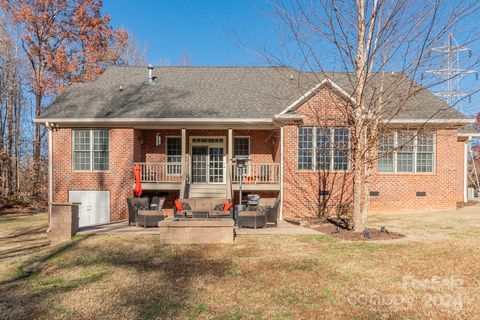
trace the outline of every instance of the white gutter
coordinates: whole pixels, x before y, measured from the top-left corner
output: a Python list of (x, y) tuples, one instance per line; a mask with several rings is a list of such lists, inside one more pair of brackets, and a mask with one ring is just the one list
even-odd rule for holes
[(48, 185), (49, 189), (48, 194), (49, 192), (48, 198), (49, 196), (48, 205), (48, 224), (49, 226), (47, 231), (48, 233), (51, 229), (51, 215), (53, 199), (53, 140), (52, 133), (53, 131), (51, 126), (47, 121), (46, 126), (48, 129), (48, 175), (49, 173)]
[[(281, 120), (294, 119), (300, 119), (303, 117), (299, 115), (290, 115), (281, 113), (270, 118), (43, 118), (35, 119), (34, 122), (39, 123), (50, 123), (52, 126), (57, 123), (118, 123), (125, 123), (134, 124), (145, 123), (149, 124), (162, 123), (177, 124), (175, 123), (190, 124), (234, 123), (267, 124), (272, 124), (275, 119)], [(464, 119), (397, 119), (383, 120), (384, 123), (393, 124), (468, 124), (475, 123), (475, 119)]]
[(383, 120), (382, 122), (389, 124), (467, 124), (476, 123), (475, 119), (393, 119), (391, 120)]
[(211, 123), (245, 123), (268, 124), (274, 123), (273, 122), (272, 118), (43, 118), (35, 119), (35, 123), (129, 123), (133, 124), (146, 123), (179, 123), (186, 124), (190, 123), (194, 124)]
[(279, 210), (280, 214), (279, 213), (280, 221), (284, 220), (283, 219), (283, 199), (284, 179), (284, 129), (283, 125), (280, 129), (280, 206)]
[(476, 133), (458, 133), (458, 136), (461, 137), (466, 137), (470, 139), (473, 137), (480, 137), (480, 132)]
[(470, 137), (465, 141), (464, 146), (464, 201), (465, 203), (468, 202), (468, 143), (471, 138)]

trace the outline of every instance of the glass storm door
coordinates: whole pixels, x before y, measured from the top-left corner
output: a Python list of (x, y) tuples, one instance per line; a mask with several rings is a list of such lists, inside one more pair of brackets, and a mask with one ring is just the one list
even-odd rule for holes
[(208, 181), (207, 179), (208, 171), (207, 173), (208, 165), (208, 146), (192, 146), (192, 183), (205, 183)]
[(209, 147), (209, 161), (208, 166), (209, 170), (209, 180), (208, 178), (209, 183), (224, 183), (224, 147)]

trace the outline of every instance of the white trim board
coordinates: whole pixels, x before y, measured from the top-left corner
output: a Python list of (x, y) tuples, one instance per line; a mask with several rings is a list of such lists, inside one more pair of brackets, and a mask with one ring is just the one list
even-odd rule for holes
[(280, 113), (278, 114), (281, 115), (286, 114), (286, 113), (291, 111), (293, 109), (297, 108), (301, 104), (306, 101), (325, 85), (330, 85), (348, 99), (352, 101), (353, 102), (355, 102), (355, 99), (342, 88), (330, 79), (326, 78), (319, 83), (298, 99)]

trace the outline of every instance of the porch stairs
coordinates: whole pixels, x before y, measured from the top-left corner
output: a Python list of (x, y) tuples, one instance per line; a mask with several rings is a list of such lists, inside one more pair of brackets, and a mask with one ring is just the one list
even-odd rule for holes
[(218, 198), (227, 199), (227, 188), (225, 184), (189, 184), (189, 193), (188, 198), (196, 199), (205, 198)]

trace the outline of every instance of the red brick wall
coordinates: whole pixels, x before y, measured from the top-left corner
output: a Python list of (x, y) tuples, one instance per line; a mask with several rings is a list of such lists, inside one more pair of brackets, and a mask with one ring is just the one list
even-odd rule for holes
[[(463, 142), (458, 142), (456, 129), (442, 129), (437, 131), (436, 144), (436, 172), (432, 174), (373, 174), (371, 190), (380, 192), (379, 197), (372, 197), (369, 213), (409, 212), (455, 208), (457, 203), (463, 200)], [(351, 201), (352, 189), (351, 173), (334, 173), (312, 172), (297, 170), (297, 157), (298, 127), (293, 125), (284, 126), (284, 173), (283, 216), (309, 216), (316, 215), (320, 207), (326, 204), (327, 209), (336, 207), (338, 203), (347, 203)], [(345, 126), (345, 118), (341, 106), (345, 99), (326, 86), (308, 101), (298, 108), (295, 112), (305, 115), (304, 126)], [(416, 197), (416, 191), (426, 192), (426, 197)], [(322, 195), (321, 190), (329, 191), (329, 196)]]
[[(313, 216), (319, 214), (319, 209), (325, 206), (329, 209), (336, 206), (339, 203), (345, 203), (351, 201), (351, 178), (349, 174), (338, 172), (316, 172), (297, 170), (298, 126), (292, 125), (284, 126), (284, 176), (283, 199), (283, 216)], [(302, 126), (344, 126), (346, 121), (340, 107), (345, 102), (344, 98), (334, 92), (325, 86), (315, 95), (298, 108), (295, 112), (305, 116)], [(328, 192), (328, 195), (323, 194), (324, 190)]]
[[(434, 174), (392, 174), (376, 173), (372, 178), (372, 191), (379, 191), (379, 196), (371, 197), (370, 206), (370, 213), (410, 212), (415, 211), (429, 211), (456, 208), (457, 202), (463, 201), (464, 184), (463, 180), (464, 168), (464, 143), (457, 140), (457, 129), (441, 129), (436, 131), (436, 169)], [(416, 196), (416, 192), (426, 192), (426, 197), (421, 197)]]
[[(252, 163), (270, 163), (275, 161), (279, 162), (279, 147), (278, 143), (279, 139), (279, 130), (233, 130), (233, 137), (238, 136), (250, 136), (250, 148)], [(152, 162), (165, 162), (166, 137), (171, 136), (181, 136), (181, 130), (170, 129), (168, 130), (143, 130), (139, 131), (138, 136), (144, 142), (136, 149), (142, 153), (138, 156), (136, 153), (135, 157), (141, 159), (135, 161)], [(228, 130), (205, 130), (195, 129), (195, 130), (186, 130), (187, 136), (186, 138), (187, 142), (186, 152), (187, 164), (189, 163), (190, 154), (190, 147), (189, 142), (191, 136), (217, 136), (224, 137), (226, 142), (226, 153), (228, 150)], [(161, 146), (156, 146), (156, 137), (157, 133), (161, 133), (162, 141)]]
[[(111, 221), (126, 219), (128, 215), (125, 198), (133, 196), (133, 162), (165, 162), (166, 136), (181, 136), (181, 129), (157, 130), (117, 129), (110, 129), (110, 170), (106, 172), (75, 172), (72, 168), (72, 129), (53, 130), (53, 165), (54, 187), (53, 202), (59, 202), (68, 201), (68, 191), (95, 190), (110, 191)], [(250, 141), (253, 163), (272, 162), (276, 149), (278, 134), (269, 130), (234, 130), (233, 136), (251, 136)], [(189, 147), (188, 142), (190, 136), (224, 136), (228, 142), (228, 130), (187, 130), (187, 162), (189, 158)], [(167, 214), (173, 207), (173, 200), (179, 197), (178, 191), (165, 190), (168, 194), (165, 206)], [(145, 190), (145, 195), (159, 195), (159, 191), (151, 191)], [(156, 134), (161, 133), (161, 144), (156, 146)]]
[(73, 171), (72, 162), (72, 129), (59, 129), (53, 131), (53, 202), (63, 202), (68, 201), (68, 191), (86, 191), (91, 190), (110, 191), (110, 207), (111, 211), (110, 215), (111, 221), (126, 219), (128, 218), (128, 214), (126, 202), (126, 198), (133, 196), (133, 184), (134, 136), (134, 129), (110, 129), (110, 170), (107, 172), (77, 172)]

